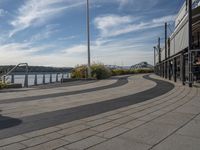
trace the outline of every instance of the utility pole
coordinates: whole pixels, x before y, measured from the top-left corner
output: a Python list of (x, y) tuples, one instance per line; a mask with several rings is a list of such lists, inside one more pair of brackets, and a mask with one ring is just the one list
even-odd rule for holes
[(90, 11), (89, 4), (89, 0), (87, 0), (86, 11), (87, 9), (87, 40), (88, 54), (88, 78), (91, 78), (91, 67), (90, 52)]
[(158, 59), (159, 65), (159, 74), (161, 77), (162, 73), (161, 74), (162, 70), (161, 59), (161, 54), (160, 41), (160, 36), (158, 39), (158, 57), (159, 61)]
[(165, 59), (167, 59), (167, 21), (165, 24)]
[(161, 61), (161, 54), (160, 41), (160, 36), (158, 39), (158, 47), (159, 59), (159, 64)]
[(167, 68), (168, 70), (167, 64), (168, 66), (167, 57), (167, 21), (165, 24), (165, 78), (167, 78), (167, 72), (168, 74)]
[(156, 47), (154, 47), (154, 67), (155, 69), (156, 59)]
[(188, 12), (188, 62), (189, 78), (189, 87), (192, 87), (193, 78), (192, 69), (192, 51), (191, 53), (192, 47), (192, 0), (187, 0)]

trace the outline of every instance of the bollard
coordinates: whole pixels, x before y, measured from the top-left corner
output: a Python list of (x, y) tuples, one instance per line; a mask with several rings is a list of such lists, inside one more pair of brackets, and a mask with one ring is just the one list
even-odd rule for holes
[(14, 74), (12, 74), (11, 77), (11, 83), (14, 83)]
[(52, 83), (52, 74), (50, 74), (50, 83)]
[(45, 84), (45, 74), (43, 74), (43, 84)]
[(25, 74), (24, 87), (28, 88), (28, 74)]
[(34, 83), (35, 87), (37, 84), (37, 74), (35, 74), (35, 78)]
[(58, 82), (58, 72), (56, 75), (56, 82)]

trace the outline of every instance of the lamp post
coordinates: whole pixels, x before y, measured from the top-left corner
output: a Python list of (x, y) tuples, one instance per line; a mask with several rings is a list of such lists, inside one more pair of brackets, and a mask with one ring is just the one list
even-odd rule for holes
[(90, 52), (90, 13), (89, 4), (89, 0), (87, 0), (86, 10), (87, 12), (87, 41), (88, 55), (88, 67), (87, 65), (88, 69), (88, 70), (87, 74), (88, 72), (88, 78), (92, 77), (91, 76), (91, 67)]

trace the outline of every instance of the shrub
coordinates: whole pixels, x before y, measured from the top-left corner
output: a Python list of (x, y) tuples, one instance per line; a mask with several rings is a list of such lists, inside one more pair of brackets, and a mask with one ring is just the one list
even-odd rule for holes
[[(105, 66), (102, 64), (93, 64), (91, 67), (91, 74), (92, 78), (101, 79), (105, 79), (110, 77), (111, 76), (111, 72), (110, 69), (109, 69)], [(72, 71), (72, 78), (86, 78), (87, 76), (87, 67), (86, 65), (83, 65), (75, 67)]]
[(110, 69), (105, 66), (106, 65), (100, 64), (93, 64), (91, 67), (91, 71), (92, 77), (96, 78), (97, 79), (106, 79), (110, 77), (111, 77), (112, 74), (111, 73)]
[(3, 89), (7, 87), (7, 86), (4, 82), (3, 84), (0, 80), (0, 89)]
[(153, 69), (145, 68), (141, 69), (134, 69), (134, 72), (137, 73), (153, 73), (155, 71)]
[(123, 75), (131, 74), (130, 70), (118, 69), (113, 69), (112, 72), (112, 76)]
[[(102, 64), (93, 64), (91, 67), (91, 72), (92, 78), (101, 79), (105, 79), (111, 77), (109, 76), (126, 75), (132, 74), (147, 73), (151, 73), (155, 70), (146, 68), (140, 69), (131, 69), (127, 70), (123, 69), (113, 69), (111, 70), (104, 65)], [(75, 67), (72, 71), (72, 78), (87, 78), (87, 67), (86, 65), (83, 65)]]
[(143, 68), (141, 69), (132, 69), (128, 70), (120, 69), (113, 69), (112, 72), (112, 76), (121, 75), (137, 74), (142, 73), (152, 73), (155, 71), (153, 69)]
[(72, 70), (71, 77), (74, 78), (86, 78), (87, 76), (87, 66), (85, 65), (80, 65), (82, 66), (77, 66)]

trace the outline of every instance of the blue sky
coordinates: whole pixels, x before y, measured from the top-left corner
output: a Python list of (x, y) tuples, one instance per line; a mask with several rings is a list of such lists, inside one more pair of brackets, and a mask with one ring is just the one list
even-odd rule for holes
[[(74, 66), (78, 64), (83, 64), (87, 63), (86, 30), (86, 18), (85, 14), (86, 0), (4, 0), (0, 0), (0, 65), (11, 64), (16, 64), (22, 62), (27, 62), (31, 65), (60, 66)], [(153, 46), (156, 45), (158, 37), (164, 38), (164, 22), (166, 21), (170, 23), (172, 27), (177, 13), (184, 2), (184, 0), (105, 0), (90, 0), (91, 18), (90, 22), (91, 28), (91, 56), (92, 62), (101, 63), (112, 65), (131, 65), (143, 61), (147, 61), (152, 64), (153, 62)]]

